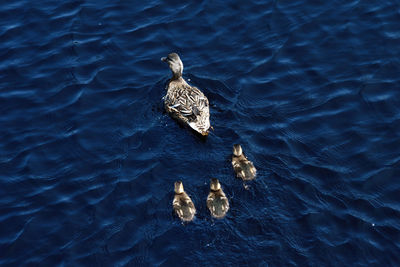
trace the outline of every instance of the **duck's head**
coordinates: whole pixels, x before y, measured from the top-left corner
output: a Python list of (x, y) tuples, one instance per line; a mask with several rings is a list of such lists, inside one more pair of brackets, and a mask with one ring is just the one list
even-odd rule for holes
[(210, 185), (210, 189), (213, 191), (217, 191), (221, 189), (221, 186), (218, 179), (214, 178), (212, 178), (211, 181)]
[(179, 78), (182, 76), (183, 70), (183, 64), (178, 54), (176, 53), (171, 53), (166, 57), (162, 57), (161, 60), (167, 63), (168, 63), (169, 67), (171, 70), (173, 74), (173, 78)]
[(176, 181), (174, 184), (174, 190), (176, 194), (180, 194), (184, 192), (183, 184), (182, 181)]
[(237, 157), (242, 155), (242, 149), (240, 145), (241, 144), (234, 144), (233, 147), (233, 152), (234, 156), (238, 156)]

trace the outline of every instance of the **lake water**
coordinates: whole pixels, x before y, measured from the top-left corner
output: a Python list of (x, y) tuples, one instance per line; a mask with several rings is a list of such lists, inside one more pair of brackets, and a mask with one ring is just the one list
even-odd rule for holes
[[(38, 1), (16, 0), (3, 2), (0, 6), (0, 263), (5, 266), (387, 266), (400, 266), (400, 7), (399, 1), (271, 1), (263, 0), (241, 1)], [(171, 52), (178, 52), (185, 66), (184, 78), (202, 90), (210, 101), (211, 123), (214, 127), (207, 140), (201, 140), (189, 130), (181, 127), (164, 112), (162, 96), (171, 71), (159, 58)], [(248, 191), (234, 175), (230, 162), (231, 146), (239, 142), (258, 170), (257, 180), (248, 183)], [(184, 225), (172, 213), (173, 183), (180, 179), (197, 207), (196, 220)], [(232, 207), (225, 219), (213, 220), (205, 206), (211, 177), (219, 178)]]

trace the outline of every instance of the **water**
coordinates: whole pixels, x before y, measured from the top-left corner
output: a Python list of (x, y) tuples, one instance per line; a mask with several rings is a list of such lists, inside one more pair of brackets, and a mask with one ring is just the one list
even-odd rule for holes
[[(169, 266), (176, 264), (191, 266), (378, 266), (398, 266), (400, 262), (400, 89), (400, 9), (397, 1), (227, 1), (144, 1), (36, 1), (16, 0), (0, 5), (0, 265), (79, 266)], [(174, 51), (179, 53), (185, 66), (184, 77), (208, 96), (211, 106), (211, 122), (215, 129), (204, 142), (164, 113), (162, 99), (170, 72), (160, 58)], [(230, 163), (231, 145), (239, 142), (258, 170), (258, 178), (246, 189), (234, 176)], [(173, 181), (182, 180), (198, 211), (195, 221), (185, 225), (172, 215)], [(230, 200), (231, 209), (224, 220), (212, 220), (205, 205), (211, 177), (218, 178)]]

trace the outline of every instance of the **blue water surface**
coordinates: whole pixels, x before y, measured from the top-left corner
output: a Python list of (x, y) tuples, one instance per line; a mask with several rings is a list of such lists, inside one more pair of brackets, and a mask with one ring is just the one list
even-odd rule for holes
[[(400, 266), (400, 6), (398, 1), (313, 0), (189, 1), (38, 1), (17, 0), (1, 2), (0, 10), (0, 265), (9, 266), (362, 266)], [(215, 129), (205, 141), (175, 122), (163, 111), (163, 98), (170, 71), (160, 58), (171, 52), (178, 52), (185, 66), (184, 78), (202, 90), (210, 101), (211, 123)], [(239, 142), (258, 170), (258, 177), (245, 189), (242, 182), (235, 178), (230, 162), (231, 146)], [(173, 182), (180, 179), (197, 207), (196, 220), (184, 225), (172, 214)], [(226, 219), (212, 220), (205, 205), (211, 177), (218, 178), (230, 201), (231, 208)]]

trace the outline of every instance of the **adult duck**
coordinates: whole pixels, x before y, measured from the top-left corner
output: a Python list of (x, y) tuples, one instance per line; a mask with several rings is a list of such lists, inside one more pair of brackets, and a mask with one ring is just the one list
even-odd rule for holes
[(169, 81), (166, 88), (167, 92), (164, 101), (166, 111), (175, 119), (182, 124), (187, 125), (196, 132), (204, 136), (208, 135), (210, 127), (210, 121), (209, 102), (206, 96), (197, 88), (188, 84), (182, 77), (183, 69), (183, 64), (177, 53), (171, 53), (166, 57), (162, 57), (161, 60), (167, 63), (172, 72), (172, 77)]

